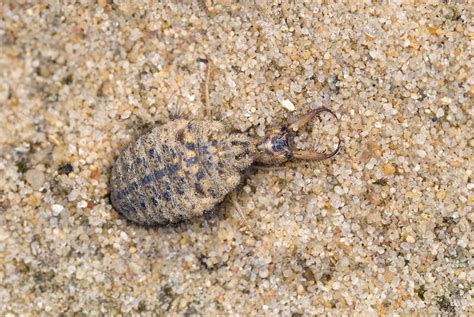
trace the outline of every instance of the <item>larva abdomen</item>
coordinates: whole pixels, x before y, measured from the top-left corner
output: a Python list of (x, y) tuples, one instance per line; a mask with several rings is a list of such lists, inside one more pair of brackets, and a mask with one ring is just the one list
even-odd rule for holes
[(173, 223), (199, 216), (223, 200), (225, 196), (239, 184), (241, 172), (253, 163), (253, 145), (249, 137), (242, 134), (226, 134), (222, 124), (216, 121), (199, 121), (177, 120), (155, 128), (140, 137), (121, 153), (112, 170), (111, 185), (111, 204), (128, 219), (136, 223), (149, 225)]

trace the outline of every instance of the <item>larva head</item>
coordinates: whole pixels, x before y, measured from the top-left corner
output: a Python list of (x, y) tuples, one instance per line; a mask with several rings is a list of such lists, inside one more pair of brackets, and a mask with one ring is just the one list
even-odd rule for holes
[(293, 152), (290, 146), (290, 135), (287, 128), (279, 128), (271, 131), (257, 147), (256, 161), (260, 163), (265, 164), (272, 165), (281, 164), (289, 160), (293, 157)]

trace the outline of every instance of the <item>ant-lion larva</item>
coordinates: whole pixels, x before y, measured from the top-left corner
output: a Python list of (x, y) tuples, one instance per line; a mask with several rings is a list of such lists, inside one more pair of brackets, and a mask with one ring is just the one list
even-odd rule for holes
[[(220, 121), (212, 120), (195, 120), (177, 119), (155, 127), (140, 136), (121, 153), (113, 166), (110, 182), (110, 196), (113, 207), (131, 221), (142, 225), (165, 225), (179, 222), (203, 215), (205, 211), (210, 211), (241, 183), (243, 172), (255, 163), (270, 165), (281, 164), (293, 159), (320, 161), (333, 157), (340, 151), (341, 141), (333, 152), (329, 153), (295, 149), (293, 139), (299, 129), (323, 112), (327, 112), (336, 117), (332, 111), (323, 106), (312, 110), (295, 122), (286, 127), (270, 130), (263, 139), (252, 138), (245, 133), (229, 133)], [(206, 90), (206, 104), (209, 98)]]

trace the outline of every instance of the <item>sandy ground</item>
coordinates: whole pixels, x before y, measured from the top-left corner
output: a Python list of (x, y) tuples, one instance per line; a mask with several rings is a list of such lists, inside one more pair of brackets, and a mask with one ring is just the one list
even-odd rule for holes
[[(290, 4), (261, 0), (252, 6), (228, 1), (188, 1), (160, 4), (156, 1), (86, 0), (73, 4), (19, 4), (27, 1), (3, 1), (0, 5), (0, 308), (1, 316), (32, 315), (137, 315), (260, 315), (307, 316), (319, 314), (342, 315), (473, 315), (473, 262), (473, 98), (474, 94), (472, 2), (455, 1), (391, 5), (337, 5), (322, 1), (297, 1)], [(169, 113), (178, 112), (188, 118), (218, 118), (230, 128), (261, 138), (269, 128), (284, 125), (321, 104), (333, 109), (341, 120), (317, 122), (306, 142), (331, 147), (335, 138), (319, 143), (320, 132), (337, 128), (344, 147), (338, 156), (322, 163), (295, 161), (281, 167), (250, 170), (246, 185), (216, 210), (215, 215), (172, 228), (142, 228), (125, 221), (110, 205), (108, 194), (109, 169), (120, 151), (144, 128), (169, 120)], [(211, 109), (204, 107), (203, 89), (207, 66), (212, 64), (209, 84)], [(234, 206), (236, 202), (247, 216), (247, 228), (243, 227)]]

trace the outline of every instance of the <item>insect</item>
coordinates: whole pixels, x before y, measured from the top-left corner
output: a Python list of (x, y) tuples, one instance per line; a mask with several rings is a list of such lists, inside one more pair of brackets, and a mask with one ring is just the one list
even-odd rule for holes
[(321, 106), (311, 111), (287, 127), (271, 130), (262, 140), (257, 140), (244, 133), (228, 133), (221, 122), (212, 120), (192, 120), (178, 119), (156, 127), (141, 136), (120, 154), (113, 167), (110, 182), (111, 200), (113, 207), (130, 220), (136, 223), (146, 225), (164, 225), (188, 220), (212, 209), (240, 184), (243, 172), (255, 163), (270, 164), (280, 164), (293, 159), (299, 159), (319, 161), (331, 158), (340, 151), (341, 141), (333, 152), (329, 153), (295, 149), (293, 140), (298, 130), (320, 114), (326, 111), (337, 118), (333, 111)]

